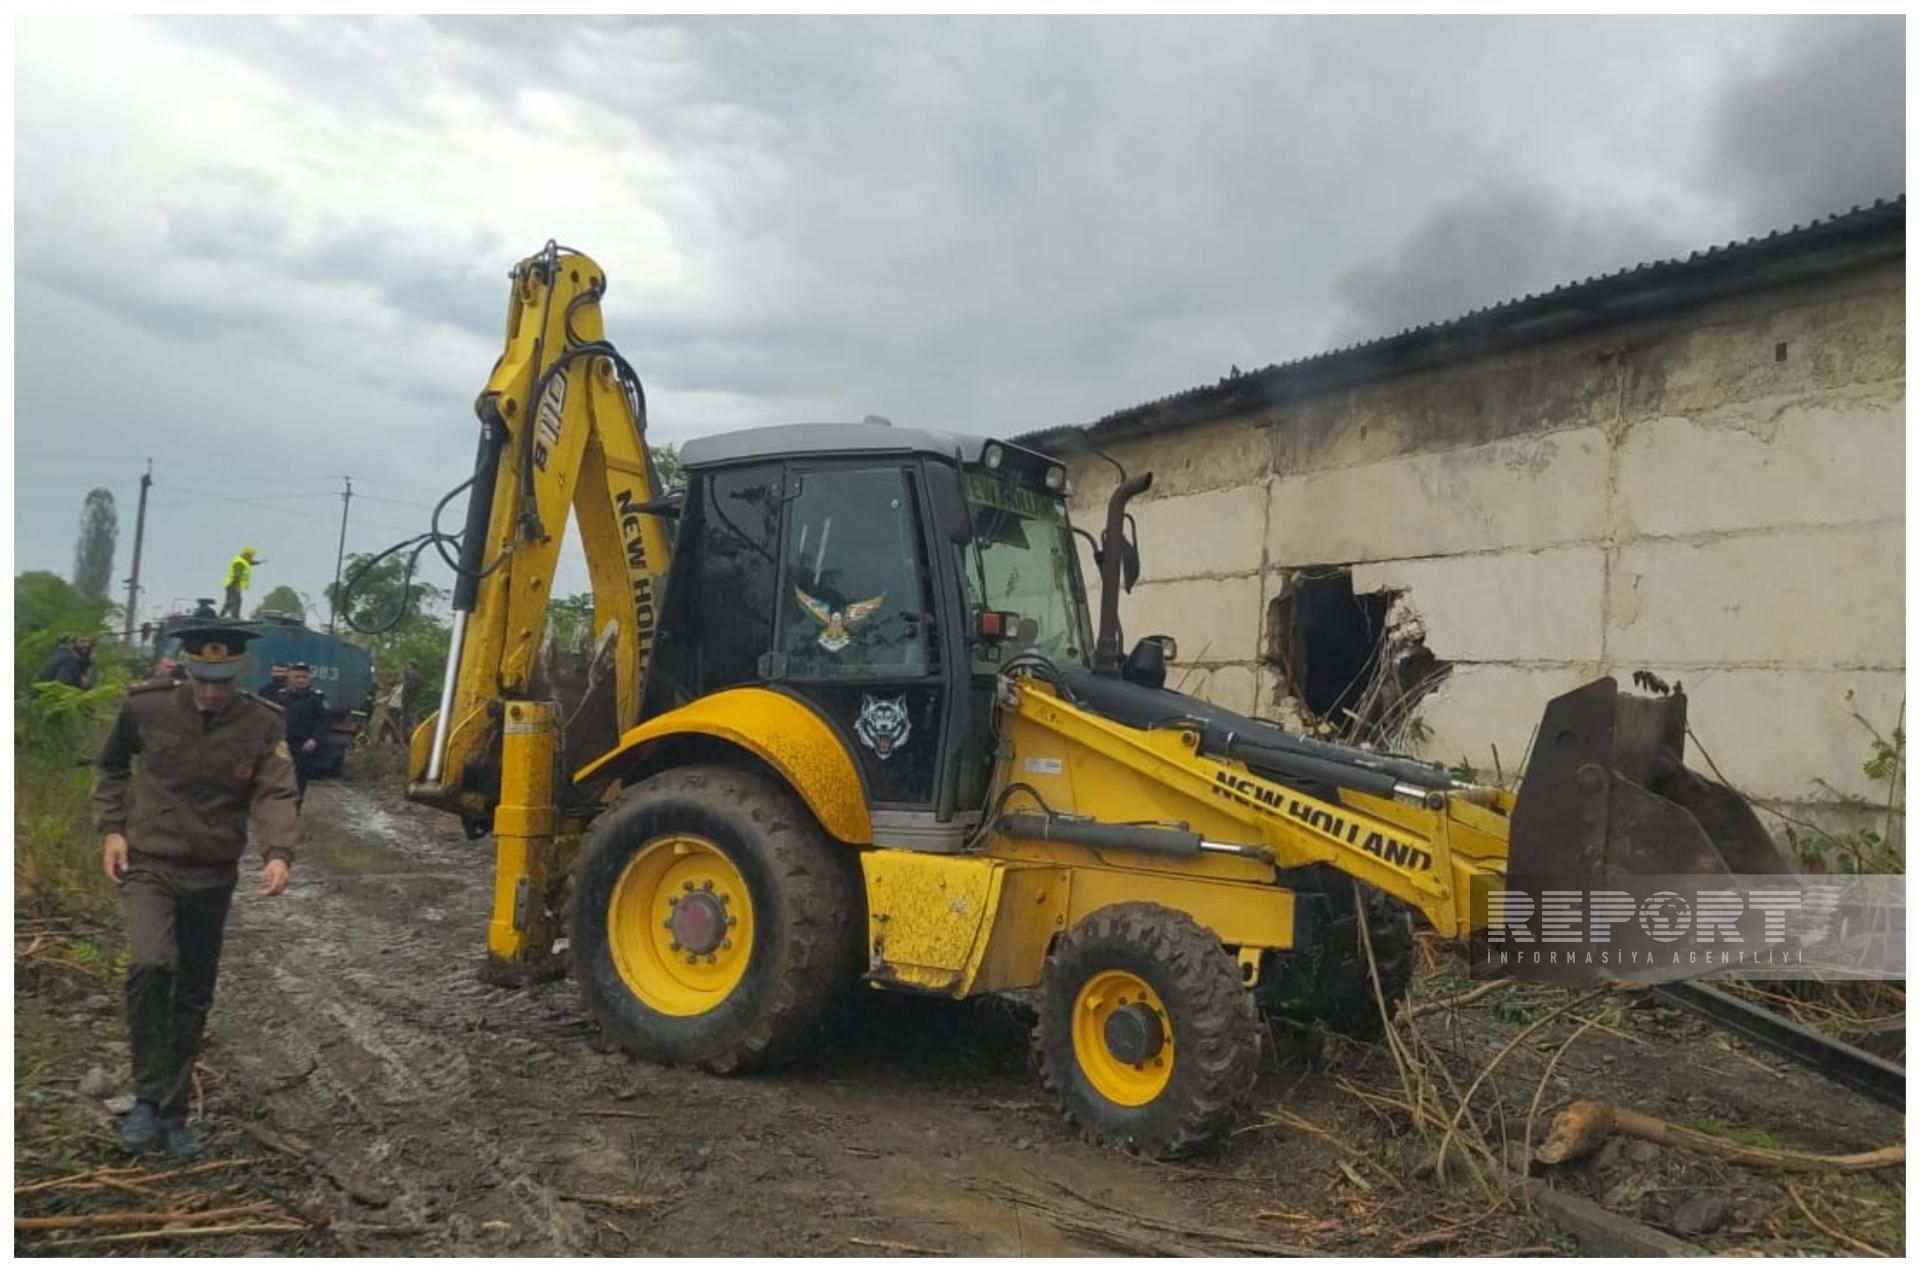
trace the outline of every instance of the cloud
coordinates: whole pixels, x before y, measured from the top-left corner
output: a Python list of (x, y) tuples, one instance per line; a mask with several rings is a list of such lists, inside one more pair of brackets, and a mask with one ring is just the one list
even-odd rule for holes
[[(154, 593), (197, 595), (242, 530), (267, 550), (275, 581), (314, 595), (332, 575), (333, 475), (350, 472), (369, 498), (355, 507), (349, 549), (383, 548), (471, 463), (473, 399), (499, 353), (510, 265), (551, 238), (588, 251), (607, 269), (606, 326), (646, 381), (655, 440), (782, 420), (886, 414), (900, 423), (995, 432), (1086, 419), (1268, 361), (1319, 351), (1331, 330), (1368, 334), (1734, 234), (1802, 177), (1769, 181), (1764, 160), (1725, 170), (1763, 102), (1816, 95), (1857, 70), (1842, 51), (1790, 68), (1840, 25), (1758, 20), (1012, 19), (100, 18), (21, 21), (16, 61), (19, 563), (65, 569), (73, 517), (88, 485), (110, 477), (125, 508), (142, 458), (156, 455)], [(110, 373), (74, 374), (74, 349)], [(1857, 64), (1882, 83), (1886, 56)]]

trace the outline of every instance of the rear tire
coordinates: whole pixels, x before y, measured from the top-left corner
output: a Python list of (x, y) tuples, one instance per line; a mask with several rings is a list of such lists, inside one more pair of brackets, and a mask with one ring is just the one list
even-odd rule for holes
[(717, 1073), (747, 1072), (795, 1059), (810, 1049), (833, 1002), (852, 985), (865, 933), (854, 850), (831, 840), (792, 793), (771, 778), (723, 766), (692, 766), (654, 775), (635, 786), (593, 824), (574, 885), (570, 945), (573, 974), (592, 1015), (612, 1041), (644, 1060), (699, 1066)]
[(1125, 903), (1096, 911), (1060, 940), (1046, 961), (1036, 1039), (1043, 1079), (1069, 1119), (1091, 1141), (1124, 1147), (1154, 1158), (1177, 1158), (1203, 1149), (1231, 1129), (1249, 1101), (1259, 1072), (1260, 1042), (1257, 1013), (1236, 964), (1213, 933), (1182, 912), (1150, 903)]

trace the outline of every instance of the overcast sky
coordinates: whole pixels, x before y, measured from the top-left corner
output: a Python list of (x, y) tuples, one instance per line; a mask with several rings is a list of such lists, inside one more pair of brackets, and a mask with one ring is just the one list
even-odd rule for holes
[(499, 352), (508, 267), (552, 237), (590, 253), (608, 270), (607, 327), (646, 382), (656, 443), (757, 423), (884, 414), (901, 424), (1001, 433), (1093, 418), (1140, 401), (1571, 280), (1821, 216), (1904, 189), (1903, 19), (1076, 20), (19, 19), (16, 66), (16, 568), (68, 571), (85, 491), (105, 484), (120, 502), (124, 578), (142, 462), (155, 461), (145, 576), (149, 603), (216, 593), (226, 559), (247, 542), (267, 556), (249, 603), (282, 581), (317, 599), (333, 572), (341, 474), (355, 479), (348, 550), (372, 550), (422, 528), (434, 497), (466, 476), (476, 430), (470, 406)]

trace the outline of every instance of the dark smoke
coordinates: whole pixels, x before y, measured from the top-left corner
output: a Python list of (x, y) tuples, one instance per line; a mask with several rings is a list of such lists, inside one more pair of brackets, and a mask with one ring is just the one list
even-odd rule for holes
[(1752, 233), (1803, 223), (1904, 191), (1904, 18), (1863, 17), (1806, 24), (1802, 37), (1782, 64), (1737, 84), (1723, 99), (1716, 118), (1713, 175), (1744, 202)]
[(1336, 345), (1393, 334), (1411, 326), (1454, 318), (1466, 312), (1597, 273), (1610, 272), (1672, 251), (1679, 246), (1671, 236), (1620, 215), (1585, 211), (1541, 187), (1503, 181), (1433, 208), (1390, 255), (1349, 268), (1334, 281), (1333, 298), (1346, 312), (1332, 339)]

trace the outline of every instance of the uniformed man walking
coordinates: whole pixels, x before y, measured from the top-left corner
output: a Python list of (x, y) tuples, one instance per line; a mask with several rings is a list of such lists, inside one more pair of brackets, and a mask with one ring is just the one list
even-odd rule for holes
[(136, 1154), (162, 1148), (177, 1157), (192, 1158), (200, 1147), (185, 1122), (194, 1069), (213, 995), (228, 910), (252, 819), (264, 856), (262, 897), (285, 892), (298, 839), (297, 788), (280, 711), (235, 687), (251, 631), (206, 626), (180, 632), (187, 682), (149, 681), (131, 688), (97, 761), (93, 800), (106, 874), (117, 886), (132, 952), (124, 993), (138, 1103), (122, 1125), (122, 1144)]
[(305, 791), (319, 760), (319, 743), (327, 727), (328, 711), (323, 695), (310, 684), (311, 667), (306, 662), (294, 662), (289, 669), (289, 683), (281, 702), (285, 712), (286, 736), (296, 770), (299, 802), (303, 805)]

